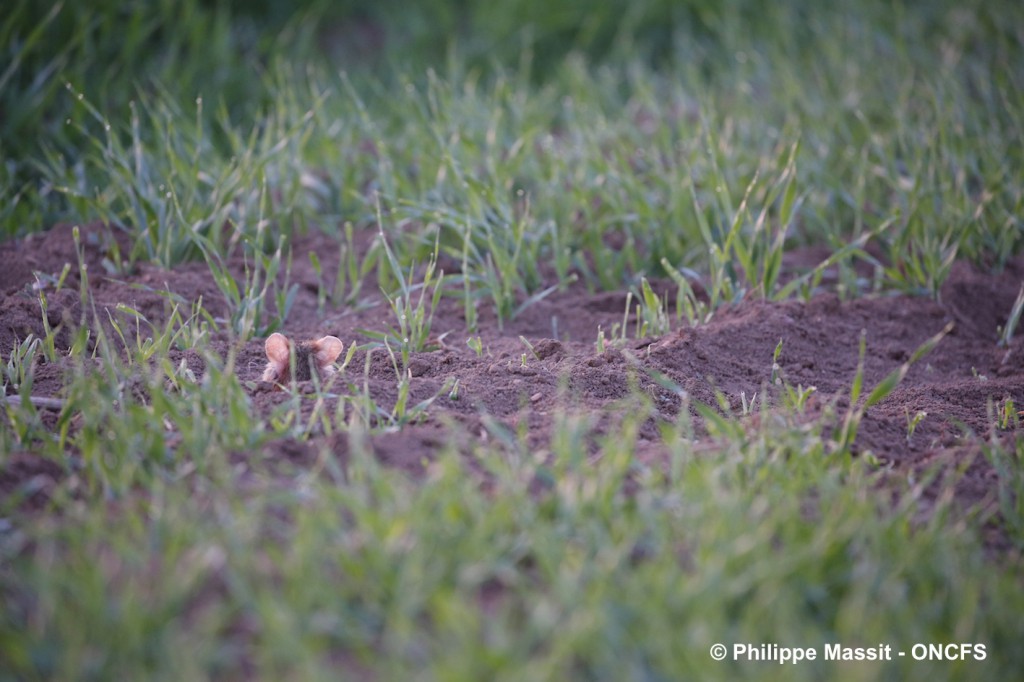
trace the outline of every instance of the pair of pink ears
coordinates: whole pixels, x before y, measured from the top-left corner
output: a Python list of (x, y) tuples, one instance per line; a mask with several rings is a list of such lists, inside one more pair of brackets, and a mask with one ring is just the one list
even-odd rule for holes
[[(312, 356), (321, 375), (333, 374), (333, 363), (338, 359), (345, 345), (335, 336), (324, 336), (319, 339), (301, 342), (295, 350), (298, 361), (305, 362), (305, 358)], [(265, 341), (265, 350), (268, 360), (268, 364), (264, 374), (264, 381), (276, 381), (287, 374), (290, 363), (290, 358), (292, 351), (292, 343), (283, 335), (279, 333), (274, 333)]]
[[(344, 348), (344, 343), (334, 336), (324, 336), (319, 339), (302, 343), (301, 346), (309, 348), (321, 365), (330, 364), (337, 360)], [(280, 363), (288, 363), (291, 350), (291, 343), (283, 334), (274, 333), (265, 341), (265, 350), (269, 360)]]

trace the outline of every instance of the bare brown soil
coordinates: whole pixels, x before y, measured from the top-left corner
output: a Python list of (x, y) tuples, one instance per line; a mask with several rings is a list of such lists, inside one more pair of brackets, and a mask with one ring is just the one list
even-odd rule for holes
[[(884, 401), (868, 410), (856, 441), (857, 452), (870, 451), (902, 476), (936, 463), (970, 464), (956, 491), (965, 503), (993, 503), (996, 475), (977, 447), (993, 428), (989, 408), (1010, 399), (1024, 406), (1024, 349), (1019, 335), (1008, 348), (997, 347), (997, 329), (1005, 323), (1024, 276), (1024, 263), (1017, 260), (995, 275), (958, 262), (941, 291), (941, 299), (888, 295), (842, 301), (833, 293), (821, 293), (808, 301), (750, 302), (718, 312), (706, 326), (678, 329), (661, 338), (632, 339), (623, 345), (598, 354), (595, 348), (598, 327), (608, 331), (624, 317), (626, 292), (589, 292), (579, 283), (538, 302), (500, 328), (490, 303), (479, 305), (479, 332), (485, 350), (480, 357), (468, 346), (461, 299), (443, 298), (432, 330), (440, 339), (436, 350), (411, 356), (412, 402), (436, 396), (424, 421), (372, 437), (371, 444), (380, 461), (415, 473), (452, 437), (460, 448), (486, 436), (481, 415), (488, 414), (513, 429), (525, 421), (531, 441), (541, 445), (551, 436), (554, 412), (564, 406), (590, 412), (609, 429), (617, 400), (628, 397), (634, 385), (647, 394), (664, 417), (671, 419), (680, 410), (680, 396), (652, 378), (658, 372), (686, 391), (691, 400), (715, 405), (717, 388), (738, 412), (742, 396), (762, 395), (771, 375), (773, 350), (782, 339), (781, 370), (789, 384), (817, 387), (808, 409), (812, 412), (833, 401), (842, 409), (857, 367), (860, 332), (866, 333), (865, 386), (869, 389), (909, 358), (920, 344), (952, 322), (956, 325), (936, 349), (912, 367), (901, 385)], [(58, 331), (57, 348), (69, 345), (72, 327), (80, 317), (79, 274), (70, 228), (60, 227), (0, 247), (0, 348), (5, 358), (18, 340), (45, 333), (33, 272), (57, 276), (67, 262), (73, 265), (62, 292), (48, 291), (48, 322)], [(167, 271), (145, 264), (126, 276), (108, 275), (103, 265), (104, 231), (94, 226), (83, 230), (91, 294), (102, 317), (118, 303), (128, 304), (158, 326), (166, 320), (172, 306), (160, 290), (169, 290), (190, 302), (199, 298), (215, 318), (227, 316), (227, 306), (203, 263), (192, 263)], [(299, 284), (298, 297), (282, 332), (299, 341), (333, 334), (349, 345), (369, 342), (357, 329), (383, 331), (395, 322), (384, 298), (367, 285), (365, 306), (316, 312), (317, 278), (305, 256), (315, 249), (327, 274), (337, 268), (337, 243), (317, 232), (295, 241), (291, 281)], [(254, 410), (266, 414), (289, 396), (259, 381), (266, 364), (262, 339), (253, 339), (238, 350), (237, 373), (249, 392)], [(0, 492), (19, 490), (35, 499), (60, 477), (60, 468), (24, 453), (10, 460), (0, 474)], [(387, 409), (397, 397), (395, 369), (380, 349), (371, 356), (367, 381), (371, 395)], [(263, 455), (302, 462), (325, 443), (344, 459), (348, 440), (337, 436), (306, 442), (276, 441)], [(62, 390), (62, 367), (38, 366), (34, 394), (59, 398)], [(642, 431), (638, 453), (656, 463), (661, 451), (657, 426), (652, 419)], [(366, 352), (359, 350), (340, 378), (362, 386)], [(921, 411), (928, 413), (908, 440), (907, 418)], [(224, 334), (214, 337), (213, 348), (226, 355), (231, 340)], [(201, 358), (187, 352), (182, 355), (197, 374), (204, 370)], [(441, 389), (456, 378), (460, 382), (457, 401)]]

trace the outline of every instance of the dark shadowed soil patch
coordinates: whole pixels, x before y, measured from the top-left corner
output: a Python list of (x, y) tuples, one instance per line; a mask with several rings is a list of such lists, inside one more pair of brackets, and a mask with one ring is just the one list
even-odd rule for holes
[[(566, 407), (594, 411), (599, 430), (614, 417), (603, 412), (636, 388), (645, 393), (664, 417), (671, 419), (681, 407), (680, 393), (667, 386), (670, 381), (694, 401), (716, 405), (716, 389), (739, 411), (743, 396), (763, 395), (771, 376), (773, 352), (781, 339), (780, 373), (790, 385), (815, 386), (813, 405), (847, 397), (858, 365), (860, 336), (865, 337), (864, 380), (868, 390), (911, 357), (917, 347), (952, 322), (953, 329), (930, 354), (914, 365), (894, 393), (868, 411), (855, 443), (858, 452), (869, 451), (903, 475), (941, 461), (953, 466), (974, 458), (957, 490), (967, 504), (993, 500), (995, 472), (979, 453), (974, 434), (987, 436), (992, 428), (991, 409), (1010, 401), (1024, 406), (1024, 347), (1018, 337), (1005, 349), (997, 345), (999, 327), (1005, 323), (1024, 276), (1024, 265), (1017, 261), (995, 276), (959, 262), (941, 291), (941, 300), (889, 295), (842, 301), (832, 293), (820, 293), (808, 301), (750, 302), (718, 312), (706, 326), (679, 328), (660, 338), (632, 339), (635, 319), (629, 316), (630, 339), (598, 354), (595, 345), (600, 327), (607, 335), (624, 317), (626, 292), (591, 293), (578, 284), (542, 299), (500, 327), (490, 303), (479, 304), (481, 355), (468, 347), (461, 299), (444, 297), (434, 319), (435, 350), (413, 354), (407, 371), (411, 374), (411, 403), (432, 399), (424, 422), (370, 437), (366, 445), (383, 464), (418, 473), (446, 443), (465, 451), (489, 435), (482, 415), (489, 415), (512, 430), (528, 424), (530, 443), (545, 444), (552, 433), (554, 411)], [(73, 328), (82, 317), (77, 260), (69, 228), (59, 227), (44, 234), (0, 245), (0, 345), (5, 361), (15, 343), (31, 334), (45, 334), (36, 281), (47, 295), (47, 322), (57, 330), (57, 349), (66, 351)], [(169, 271), (145, 265), (126, 275), (107, 274), (103, 262), (110, 240), (96, 225), (83, 230), (91, 296), (102, 321), (120, 302), (138, 311), (159, 328), (174, 307), (169, 291), (189, 302), (200, 298), (214, 319), (223, 322), (229, 310), (204, 264), (187, 264)], [(349, 346), (369, 343), (357, 329), (383, 331), (395, 323), (385, 300), (368, 284), (361, 306), (316, 312), (317, 277), (308, 263), (308, 251), (316, 250), (327, 274), (337, 268), (337, 243), (316, 233), (296, 241), (290, 281), (299, 285), (296, 301), (282, 332), (299, 340), (334, 334)], [(395, 367), (383, 349), (357, 351), (332, 388), (336, 394), (365, 386), (380, 406), (389, 411), (398, 395)], [(236, 369), (257, 411), (268, 414), (290, 396), (259, 381), (266, 362), (261, 338), (238, 347)], [(31, 500), (45, 494), (60, 470), (22, 454), (4, 458), (0, 485), (5, 496), (18, 489)], [(263, 456), (284, 458), (296, 466), (311, 466), (324, 448), (345, 460), (351, 446), (346, 437), (316, 436), (306, 443), (279, 441), (266, 448)], [(64, 381), (62, 367), (37, 366), (33, 395), (59, 399)], [(644, 460), (658, 462), (658, 432), (653, 423), (641, 433)], [(73, 265), (62, 292), (47, 289), (46, 276), (58, 276), (66, 262)], [(203, 361), (185, 350), (179, 355), (198, 376), (204, 371)], [(213, 336), (212, 349), (226, 355), (232, 341), (222, 332)], [(908, 419), (921, 412), (926, 414), (908, 439)], [(458, 379), (457, 397), (450, 389)], [(450, 425), (459, 432), (452, 441)], [(310, 394), (309, 384), (297, 388)]]

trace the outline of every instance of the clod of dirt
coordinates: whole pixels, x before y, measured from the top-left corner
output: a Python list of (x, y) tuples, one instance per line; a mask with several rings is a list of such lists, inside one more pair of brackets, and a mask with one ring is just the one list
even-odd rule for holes
[(533, 351), (538, 360), (544, 360), (552, 357), (557, 359), (565, 356), (566, 352), (564, 346), (559, 341), (552, 339), (541, 339), (533, 344)]

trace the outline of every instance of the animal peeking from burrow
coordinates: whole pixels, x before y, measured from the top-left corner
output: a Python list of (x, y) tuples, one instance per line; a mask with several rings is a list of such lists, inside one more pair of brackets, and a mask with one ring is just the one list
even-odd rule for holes
[[(315, 377), (323, 382), (335, 373), (334, 362), (338, 359), (345, 345), (335, 336), (324, 336), (318, 339), (294, 343), (281, 333), (274, 333), (264, 342), (268, 363), (261, 379), (266, 382), (282, 383), (292, 379), (296, 381), (308, 381)], [(294, 351), (294, 375), (291, 374), (292, 362), (291, 358)]]

